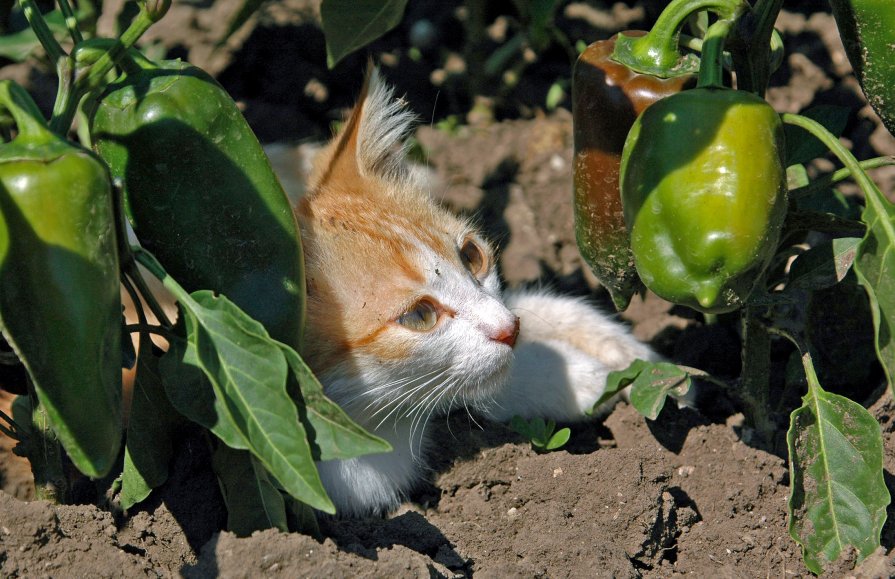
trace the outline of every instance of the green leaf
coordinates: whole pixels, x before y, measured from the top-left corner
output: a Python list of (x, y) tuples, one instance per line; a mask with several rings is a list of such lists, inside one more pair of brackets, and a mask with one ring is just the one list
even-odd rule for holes
[(827, 563), (835, 561), (847, 546), (856, 547), (862, 559), (878, 548), (890, 498), (883, 477), (883, 446), (880, 426), (869, 412), (860, 405), (844, 397), (824, 391), (818, 382), (809, 355), (803, 356), (809, 388), (801, 406), (792, 413), (787, 439), (790, 462), (791, 492), (789, 502), (791, 537), (802, 545), (805, 564), (812, 572), (820, 574)]
[(607, 375), (606, 388), (603, 394), (598, 399), (593, 406), (590, 412), (592, 413), (607, 401), (628, 386), (647, 368), (651, 366), (650, 362), (638, 359), (632, 362), (628, 367), (622, 370), (612, 371)]
[(228, 512), (227, 528), (239, 537), (247, 537), (257, 530), (276, 528), (284, 532), (288, 530), (286, 505), (284, 499), (264, 468), (248, 452), (232, 449), (225, 445), (217, 445), (212, 458), (212, 464), (219, 481)]
[(571, 434), (570, 428), (565, 427), (552, 435), (545, 448), (549, 451), (559, 449), (567, 443)]
[(871, 181), (865, 193), (865, 207), (861, 218), (867, 226), (867, 230), (858, 248), (854, 268), (860, 284), (864, 287), (869, 297), (873, 318), (877, 356), (882, 365), (891, 390), (895, 395), (895, 336), (891, 333), (895, 327), (895, 206), (886, 199), (875, 185)]
[[(282, 351), (259, 322), (252, 319), (224, 296), (217, 297), (205, 290), (178, 296), (183, 313), (188, 342), (195, 346), (199, 366), (211, 383), (216, 400), (217, 426), (221, 426), (228, 439), (224, 442), (235, 448), (248, 449), (280, 483), (290, 495), (320, 510), (332, 514), (336, 510), (322, 486), (309, 446), (305, 430), (299, 419), (296, 407), (286, 391), (287, 364)], [(220, 430), (212, 428), (216, 435)]]
[(156, 488), (167, 480), (169, 464), (173, 453), (174, 438), (179, 428), (186, 420), (176, 411), (166, 396), (158, 368), (159, 359), (154, 355), (150, 340), (145, 336), (141, 341), (139, 364), (133, 388), (133, 394), (126, 440), (120, 503), (125, 510), (142, 501)]
[(638, 375), (632, 384), (630, 397), (632, 405), (643, 415), (651, 420), (655, 420), (661, 411), (668, 395), (673, 394), (681, 396), (687, 393), (691, 385), (690, 374), (671, 363), (659, 362), (652, 364)]
[(549, 434), (549, 425), (540, 417), (535, 417), (529, 420), (530, 443), (537, 448), (543, 448), (546, 446)]
[(786, 287), (796, 289), (820, 289), (830, 287), (841, 281), (851, 268), (855, 259), (860, 238), (851, 237), (834, 239), (817, 245), (799, 256), (793, 263), (790, 270), (790, 280)]
[[(785, 158), (787, 165), (802, 164), (827, 153), (828, 149), (821, 141), (802, 128), (788, 124), (784, 128), (785, 132), (786, 152)], [(833, 105), (820, 105), (806, 110), (799, 114), (819, 122), (835, 136), (841, 135), (846, 126), (850, 112), (850, 108)]]
[(321, 18), (326, 41), (328, 66), (332, 68), (347, 55), (379, 38), (399, 24), (405, 11), (407, 0), (323, 0), (320, 7)]
[(347, 459), (367, 454), (390, 452), (392, 448), (388, 442), (368, 432), (352, 420), (340, 407), (325, 396), (322, 386), (301, 357), (290, 346), (277, 342), (298, 384), (305, 407), (299, 410), (299, 414), (312, 442), (315, 460)]

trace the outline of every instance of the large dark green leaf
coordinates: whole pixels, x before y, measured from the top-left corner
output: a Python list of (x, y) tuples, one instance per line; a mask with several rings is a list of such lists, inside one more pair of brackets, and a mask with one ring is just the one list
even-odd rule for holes
[(281, 349), (271, 340), (263, 326), (249, 317), (225, 297), (217, 297), (207, 290), (177, 296), (183, 311), (188, 342), (195, 346), (198, 363), (214, 390), (216, 412), (227, 436), (226, 443), (235, 448), (248, 449), (280, 483), (289, 494), (316, 508), (332, 514), (335, 510), (320, 481), (303, 426), (299, 420), (296, 406), (286, 392), (287, 363)]
[(314, 442), (315, 460), (347, 459), (366, 454), (389, 452), (393, 449), (387, 442), (371, 434), (358, 425), (337, 405), (324, 395), (322, 386), (300, 356), (288, 346), (278, 343), (290, 368), (298, 382), (305, 405), (305, 413), (302, 417), (306, 427), (312, 434), (309, 438)]
[(347, 55), (379, 38), (399, 24), (403, 16), (407, 0), (323, 0), (320, 8), (323, 28), (326, 39), (328, 64), (331, 69)]
[(153, 353), (150, 340), (146, 337), (141, 341), (139, 363), (133, 389), (133, 395), (127, 433), (120, 503), (125, 510), (145, 499), (151, 491), (167, 480), (169, 463), (173, 454), (173, 442), (179, 428), (184, 422), (184, 417), (175, 410), (166, 396), (158, 368), (158, 359)]
[(865, 207), (861, 218), (867, 226), (867, 230), (859, 246), (854, 266), (859, 282), (866, 290), (870, 301), (874, 324), (877, 354), (883, 367), (891, 389), (895, 394), (895, 337), (892, 332), (895, 327), (895, 206), (886, 199), (874, 184), (869, 183), (865, 191)]
[(807, 353), (804, 358), (809, 387), (802, 406), (793, 412), (787, 438), (790, 462), (791, 492), (789, 503), (791, 536), (802, 545), (804, 559), (809, 569), (815, 573), (821, 573), (827, 563), (835, 561), (847, 546), (855, 547), (863, 559), (880, 545), (880, 536), (890, 498), (883, 477), (883, 450), (880, 426), (869, 412), (860, 405), (839, 395), (825, 392), (820, 386)]

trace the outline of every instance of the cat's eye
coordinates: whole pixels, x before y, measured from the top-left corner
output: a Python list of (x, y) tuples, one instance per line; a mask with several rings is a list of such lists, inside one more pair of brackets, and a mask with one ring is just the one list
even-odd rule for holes
[(421, 299), (397, 319), (398, 323), (407, 328), (416, 331), (423, 332), (428, 331), (434, 328), (438, 321), (439, 315), (436, 307), (429, 299)]
[(473, 239), (466, 239), (462, 244), (459, 251), (460, 258), (464, 266), (472, 275), (478, 277), (487, 271), (488, 264), (487, 257), (481, 247)]

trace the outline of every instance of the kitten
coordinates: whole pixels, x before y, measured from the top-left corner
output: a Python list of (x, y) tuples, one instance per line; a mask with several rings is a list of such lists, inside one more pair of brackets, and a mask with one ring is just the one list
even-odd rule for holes
[(568, 421), (582, 419), (604, 390), (607, 372), (625, 367), (636, 358), (656, 360), (657, 355), (630, 335), (628, 331), (581, 300), (540, 291), (500, 293), (494, 250), (470, 224), (436, 205), (426, 193), (426, 181), (405, 159), (404, 139), (415, 119), (373, 69), (358, 104), (335, 139), (317, 155), (307, 193), (295, 206), (305, 251), (308, 294), (308, 316), (304, 356), (325, 387), (326, 393), (360, 424), (391, 443), (395, 452), (317, 464), (324, 485), (341, 516), (361, 516), (393, 510), (426, 472), (426, 426), (430, 417), (465, 407), (493, 420), (505, 421), (516, 415)]

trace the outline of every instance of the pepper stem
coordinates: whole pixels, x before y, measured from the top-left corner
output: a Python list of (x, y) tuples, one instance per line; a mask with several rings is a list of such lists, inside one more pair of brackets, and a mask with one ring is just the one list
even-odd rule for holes
[(723, 52), (725, 40), (732, 27), (732, 20), (723, 19), (716, 22), (709, 27), (703, 40), (703, 48), (697, 84), (697, 88), (724, 88), (723, 75)]
[(6, 110), (12, 116), (20, 135), (27, 135), (34, 143), (42, 138), (48, 142), (56, 138), (48, 128), (40, 110), (26, 90), (12, 80), (1, 80), (0, 85), (0, 108)]
[(617, 61), (638, 72), (666, 78), (695, 71), (695, 61), (686, 62), (678, 47), (681, 27), (692, 14), (705, 10), (718, 14), (722, 18), (727, 19), (732, 18), (746, 6), (742, 0), (672, 0), (660, 15), (651, 30), (644, 36), (635, 37), (619, 34), (612, 58)]

